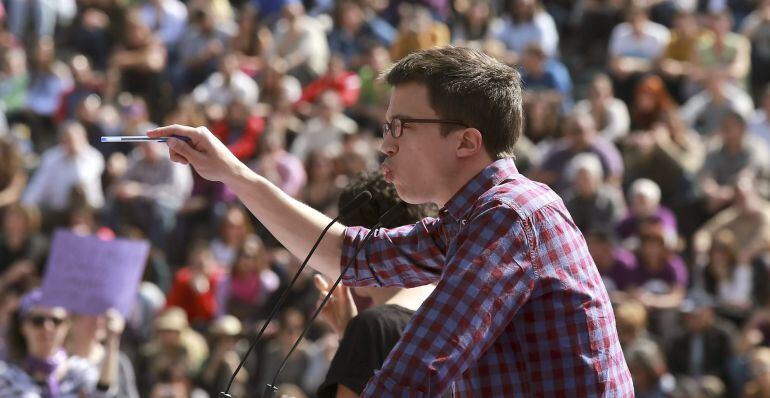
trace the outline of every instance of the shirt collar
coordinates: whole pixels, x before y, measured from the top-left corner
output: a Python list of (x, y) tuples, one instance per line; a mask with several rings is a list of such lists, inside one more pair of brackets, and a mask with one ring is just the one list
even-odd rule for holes
[(457, 220), (461, 220), (473, 207), (474, 202), (485, 192), (497, 185), (519, 173), (512, 158), (504, 158), (495, 161), (486, 167), (478, 174), (466, 183), (444, 206), (438, 214), (442, 217), (448, 215)]

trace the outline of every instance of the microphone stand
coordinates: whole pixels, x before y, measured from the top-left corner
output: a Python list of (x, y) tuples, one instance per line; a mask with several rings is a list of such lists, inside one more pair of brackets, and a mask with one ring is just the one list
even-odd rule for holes
[(363, 191), (342, 208), (338, 216), (333, 219), (328, 223), (319, 236), (287, 287), (284, 290), (263, 324), (259, 332), (250, 345), (236, 369), (229, 380), (226, 390), (219, 393), (219, 398), (232, 398), (229, 391), (237, 375), (248, 357), (260, 340), (270, 322), (275, 316), (287, 297), (291, 289), (298, 279), (323, 238), (329, 229), (337, 222), (340, 217), (348, 212), (358, 208), (372, 199), (372, 194), (368, 191)]
[(354, 252), (349, 261), (314, 313), (308, 321), (306, 326), (284, 359), (274, 376), (271, 383), (266, 386), (263, 394), (263, 398), (270, 398), (274, 397), (274, 393), (278, 390), (276, 383), (278, 377), (285, 366), (289, 358), (298, 346), (312, 325), (312, 322), (316, 319), (336, 288), (339, 284), (345, 274), (353, 264), (357, 255), (364, 247), (367, 242), (382, 225), (390, 222), (390, 220), (400, 215), (405, 209), (403, 203), (400, 203), (383, 214), (379, 221), (365, 236)]

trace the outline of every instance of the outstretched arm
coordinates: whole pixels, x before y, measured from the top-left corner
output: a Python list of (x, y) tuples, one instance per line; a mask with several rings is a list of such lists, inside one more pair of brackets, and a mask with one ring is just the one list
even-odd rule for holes
[[(180, 139), (170, 138), (167, 142), (172, 160), (185, 164), (190, 164), (203, 177), (209, 180), (222, 182), (232, 189), (240, 199), (248, 208), (289, 251), (299, 258), (304, 258), (323, 229), (331, 220), (321, 213), (287, 195), (266, 179), (251, 170), (239, 160), (205, 127), (194, 128), (186, 126), (172, 125), (147, 132), (150, 137), (180, 136), (189, 138), (189, 143)], [(336, 279), (341, 272), (339, 268), (344, 227), (340, 224), (335, 224), (328, 232), (319, 246), (310, 265), (332, 279)]]

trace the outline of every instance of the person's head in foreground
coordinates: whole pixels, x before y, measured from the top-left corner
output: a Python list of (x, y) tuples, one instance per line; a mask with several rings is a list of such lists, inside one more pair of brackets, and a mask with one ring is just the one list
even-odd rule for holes
[(495, 160), (512, 156), (514, 146), (522, 131), (522, 94), (519, 74), (512, 68), (479, 51), (467, 48), (443, 47), (413, 53), (405, 57), (385, 72), (383, 77), (393, 88), (383, 130), (381, 150), (387, 157), (382, 167), (386, 180), (393, 182), (401, 198), (410, 203), (422, 203), (431, 202), (442, 205), (470, 179)]

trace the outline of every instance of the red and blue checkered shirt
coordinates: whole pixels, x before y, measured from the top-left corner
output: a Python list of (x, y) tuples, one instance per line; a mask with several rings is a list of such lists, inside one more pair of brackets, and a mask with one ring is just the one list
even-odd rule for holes
[[(561, 200), (552, 190), (519, 174), (512, 159), (502, 159), (493, 163), (470, 181), (441, 210), (438, 218), (427, 218), (414, 225), (377, 231), (344, 276), (345, 284), (355, 286), (390, 286), (411, 287), (438, 282), (435, 290), (419, 309), (385, 362), (368, 383), (362, 397), (430, 397), (442, 395), (452, 384), (455, 397), (634, 397), (633, 385), (618, 339), (610, 300), (583, 238)], [(341, 265), (347, 264), (367, 230), (359, 227), (350, 227), (346, 229)]]

